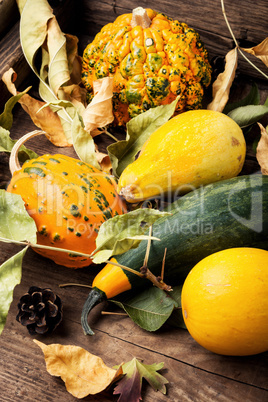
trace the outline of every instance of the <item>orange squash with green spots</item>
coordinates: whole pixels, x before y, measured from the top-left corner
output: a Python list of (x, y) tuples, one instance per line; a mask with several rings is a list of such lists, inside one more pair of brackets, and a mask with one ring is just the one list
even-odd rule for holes
[(211, 80), (211, 67), (209, 63), (207, 51), (203, 45), (197, 32), (186, 24), (170, 18), (163, 14), (150, 9), (145, 9), (138, 7), (133, 13), (120, 15), (115, 21), (104, 26), (84, 51), (82, 69), (82, 81), (88, 91), (88, 101), (93, 98), (93, 81), (108, 76), (112, 76), (114, 85), (113, 105), (114, 109), (115, 121), (118, 125), (123, 125), (130, 119), (152, 107), (170, 103), (178, 96), (180, 96), (176, 110), (178, 112), (201, 107), (204, 87), (208, 86)]
[(73, 158), (63, 155), (51, 155), (47, 154), (26, 162), (21, 169), (15, 172), (8, 187), (7, 191), (21, 195), (30, 216), (34, 219), (37, 229), (37, 244), (56, 247), (74, 251), (73, 254), (59, 251), (35, 248), (38, 253), (53, 260), (60, 265), (76, 268), (87, 266), (92, 262), (90, 258), (75, 255), (75, 251), (87, 254), (91, 254), (96, 247), (95, 242), (100, 225), (109, 218), (126, 212), (126, 206), (116, 192), (116, 185), (113, 178), (90, 165)]

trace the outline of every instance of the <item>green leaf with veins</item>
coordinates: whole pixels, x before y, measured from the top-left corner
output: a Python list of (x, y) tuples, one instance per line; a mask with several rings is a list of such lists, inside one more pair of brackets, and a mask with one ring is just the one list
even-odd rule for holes
[[(4, 152), (11, 153), (12, 149), (16, 142), (16, 140), (11, 140), (9, 131), (5, 130), (4, 128), (0, 127), (0, 152)], [(20, 162), (23, 163), (27, 160), (37, 158), (38, 156), (35, 152), (27, 148), (23, 145), (22, 145), (19, 150), (18, 157)]]
[(36, 243), (36, 228), (35, 221), (30, 217), (25, 208), (24, 203), (20, 195), (10, 193), (4, 190), (0, 190), (0, 237), (11, 240), (20, 241), (26, 240), (32, 243)]
[(149, 238), (143, 236), (148, 227), (154, 223), (158, 219), (171, 214), (148, 208), (141, 208), (122, 215), (120, 215), (110, 218), (101, 225), (96, 241), (96, 250), (94, 251), (95, 255), (93, 259), (94, 263), (102, 263), (114, 255), (122, 254), (132, 248), (138, 247), (140, 241)]
[(107, 149), (113, 168), (113, 174), (118, 177), (120, 176), (122, 172), (128, 165), (134, 161), (137, 154), (141, 149), (146, 140), (147, 140), (154, 131), (168, 121), (174, 113), (178, 99), (178, 98), (171, 103), (172, 104), (163, 105), (153, 108), (151, 108), (147, 111), (131, 119), (127, 124), (127, 130), (126, 139), (115, 143), (108, 146)]
[(144, 291), (134, 295), (129, 296), (128, 293), (111, 301), (116, 304), (124, 310), (134, 322), (142, 328), (150, 332), (158, 330), (169, 318), (175, 309), (179, 307), (177, 301), (172, 296), (172, 292), (168, 293), (156, 287), (152, 286)]
[(0, 266), (0, 335), (4, 328), (9, 309), (11, 304), (13, 300), (13, 293), (15, 286), (19, 284), (21, 280), (22, 268), (22, 261), (28, 247), (26, 247), (15, 255), (10, 258), (6, 261)]

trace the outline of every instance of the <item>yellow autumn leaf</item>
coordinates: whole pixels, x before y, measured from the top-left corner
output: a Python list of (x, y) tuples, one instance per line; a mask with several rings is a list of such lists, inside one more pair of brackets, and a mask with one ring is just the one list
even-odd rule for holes
[[(55, 113), (48, 107), (42, 108), (45, 104), (45, 102), (35, 99), (29, 95), (25, 94), (20, 98), (19, 102), (23, 108), (30, 116), (34, 124), (38, 127), (43, 130), (47, 138), (56, 146), (64, 147), (67, 146), (73, 145), (69, 142), (68, 142), (64, 133), (61, 122), (59, 116)], [(16, 87), (14, 83), (16, 80), (17, 75), (14, 70), (11, 68), (3, 74), (2, 79), (10, 93), (13, 95), (17, 95), (18, 93)]]
[(257, 124), (259, 125), (261, 132), (261, 137), (258, 143), (256, 151), (256, 157), (261, 168), (261, 171), (263, 175), (268, 175), (268, 135), (267, 131), (264, 126), (260, 123)]
[(113, 111), (112, 99), (113, 93), (113, 77), (104, 77), (103, 79), (97, 80), (93, 82), (93, 87), (94, 97), (83, 113), (82, 115), (86, 131), (90, 132), (97, 128), (104, 127), (109, 124), (114, 120)]
[(120, 366), (118, 370), (115, 370), (106, 366), (101, 358), (88, 352), (79, 346), (55, 344), (47, 345), (39, 341), (35, 340), (34, 341), (42, 350), (44, 354), (47, 370), (51, 375), (61, 377), (65, 384), (67, 391), (75, 397), (80, 399), (89, 395), (93, 395), (101, 392), (122, 375), (122, 367)]
[(220, 73), (215, 81), (212, 86), (212, 91), (213, 99), (211, 103), (207, 107), (207, 109), (222, 112), (229, 98), (230, 89), (234, 80), (238, 62), (237, 48), (234, 48), (226, 54), (225, 61), (225, 68), (224, 72)]
[(267, 37), (259, 44), (253, 47), (249, 48), (240, 48), (244, 51), (257, 57), (258, 58), (268, 67), (268, 37)]

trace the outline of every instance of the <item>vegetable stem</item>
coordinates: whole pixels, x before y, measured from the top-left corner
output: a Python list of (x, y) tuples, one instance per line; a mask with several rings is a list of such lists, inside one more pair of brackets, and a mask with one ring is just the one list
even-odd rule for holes
[(61, 288), (65, 287), (72, 286), (84, 287), (92, 289), (92, 286), (88, 285), (81, 284), (77, 283), (68, 283), (64, 284), (59, 284), (58, 286)]
[(235, 36), (232, 30), (227, 17), (225, 10), (224, 0), (221, 0), (221, 3), (222, 11), (226, 24), (231, 35), (238, 50), (245, 60), (254, 68), (267, 79), (268, 79), (268, 76), (253, 63), (248, 58), (243, 52), (239, 45)]

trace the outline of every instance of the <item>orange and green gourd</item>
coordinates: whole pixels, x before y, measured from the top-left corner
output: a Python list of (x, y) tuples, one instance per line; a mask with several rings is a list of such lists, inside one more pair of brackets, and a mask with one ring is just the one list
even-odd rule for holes
[(130, 119), (150, 108), (165, 104), (169, 104), (179, 96), (176, 113), (187, 110), (201, 108), (204, 88), (210, 84), (211, 78), (211, 67), (208, 60), (208, 54), (197, 32), (186, 24), (172, 19), (161, 13), (139, 7), (131, 13), (121, 15), (112, 23), (105, 25), (90, 44), (84, 49), (82, 69), (82, 81), (88, 92), (88, 102), (93, 98), (93, 81), (109, 76), (113, 76), (113, 105), (116, 124), (123, 125)]
[(75, 254), (75, 252), (90, 254), (96, 249), (95, 241), (100, 225), (105, 221), (112, 217), (126, 212), (126, 206), (116, 192), (116, 184), (111, 176), (86, 163), (64, 155), (51, 155), (47, 154), (25, 162), (21, 169), (14, 172), (7, 191), (21, 195), (28, 213), (34, 219), (37, 229), (37, 244), (74, 251), (69, 253), (56, 250), (34, 248), (38, 253), (53, 260), (60, 265), (73, 268), (78, 268), (90, 265), (92, 262), (91, 258)]

